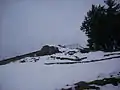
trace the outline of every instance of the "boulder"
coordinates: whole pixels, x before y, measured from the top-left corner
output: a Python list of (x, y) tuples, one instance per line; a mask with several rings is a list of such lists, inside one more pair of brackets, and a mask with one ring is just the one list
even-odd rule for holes
[(84, 49), (79, 49), (81, 53), (86, 53), (90, 52), (89, 48), (82, 48)]
[(40, 51), (35, 55), (39, 56), (50, 55), (57, 53), (60, 53), (59, 49), (57, 48), (59, 47), (50, 46), (46, 45), (42, 47)]

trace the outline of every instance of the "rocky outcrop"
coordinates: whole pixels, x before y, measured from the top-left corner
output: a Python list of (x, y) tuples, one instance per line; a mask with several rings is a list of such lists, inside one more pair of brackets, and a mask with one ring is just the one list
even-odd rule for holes
[(60, 53), (59, 49), (57, 48), (59, 47), (50, 46), (46, 45), (42, 47), (40, 51), (35, 55), (38, 56), (51, 55), (56, 53)]
[(89, 48), (82, 48), (84, 49), (79, 49), (81, 53), (86, 53), (90, 52)]

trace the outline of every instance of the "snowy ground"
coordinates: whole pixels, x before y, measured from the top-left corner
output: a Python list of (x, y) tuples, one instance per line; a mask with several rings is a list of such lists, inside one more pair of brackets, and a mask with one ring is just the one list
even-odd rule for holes
[[(62, 60), (50, 58), (52, 56), (42, 56), (40, 57), (27, 57), (16, 62), (0, 66), (0, 90), (59, 90), (67, 85), (67, 84), (72, 85), (77, 82), (82, 81), (88, 81), (97, 79), (98, 77), (100, 78), (109, 77), (111, 73), (116, 73), (120, 71), (120, 58), (105, 61), (90, 63), (85, 63), (67, 64), (62, 64), (46, 65), (43, 63), (60, 62), (73, 62), (69, 60)], [(51, 55), (54, 56), (61, 57), (74, 58), (75, 60), (75, 56), (80, 57), (78, 58), (87, 57), (87, 59), (82, 60), (85, 61), (89, 61), (95, 59), (99, 59), (104, 58), (105, 53), (100, 51), (96, 52), (92, 52), (84, 54), (82, 54), (79, 52), (77, 52), (73, 55), (66, 55), (65, 53), (71, 50), (75, 50), (76, 49), (62, 48), (58, 48), (62, 51), (64, 51), (64, 53), (57, 54)], [(107, 85), (103, 87), (101, 87), (101, 90), (120, 90), (120, 87), (116, 87), (111, 85)], [(19, 62), (23, 60), (27, 61), (25, 63), (21, 63)], [(32, 62), (36, 59), (38, 60), (36, 62)], [(110, 57), (109, 55), (108, 57)]]

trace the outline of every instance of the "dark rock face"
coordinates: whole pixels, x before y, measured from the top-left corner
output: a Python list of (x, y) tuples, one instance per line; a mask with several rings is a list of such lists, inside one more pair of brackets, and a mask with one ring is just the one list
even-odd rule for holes
[(89, 48), (82, 48), (84, 49), (79, 49), (81, 53), (86, 53), (90, 52)]
[(45, 45), (46, 46), (43, 46), (41, 50), (35, 55), (39, 56), (50, 55), (57, 53), (60, 53), (59, 49), (57, 47)]
[(27, 61), (23, 60), (21, 61), (19, 62), (21, 63), (25, 63)]

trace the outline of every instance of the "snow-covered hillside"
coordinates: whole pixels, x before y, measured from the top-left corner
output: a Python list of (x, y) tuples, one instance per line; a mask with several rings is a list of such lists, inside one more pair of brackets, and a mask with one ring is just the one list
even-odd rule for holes
[[(71, 87), (76, 83), (80, 81), (89, 81), (99, 79), (107, 78), (112, 76), (113, 77), (117, 77), (118, 79), (119, 75), (120, 67), (119, 68), (120, 63), (119, 52), (105, 53), (101, 51), (85, 53), (80, 53), (80, 51), (79, 50), (74, 48), (64, 47), (57, 46), (61, 52), (62, 53), (58, 53), (51, 55), (42, 56), (32, 57), (26, 57), (15, 62), (12, 62), (8, 64), (0, 66), (0, 90), (61, 90), (62, 88), (66, 88), (66, 84), (67, 85), (70, 87)], [(105, 85), (107, 86), (103, 86), (99, 87), (102, 88), (99, 90), (120, 90), (120, 86), (118, 85), (119, 86)], [(75, 88), (72, 89), (75, 90)]]

